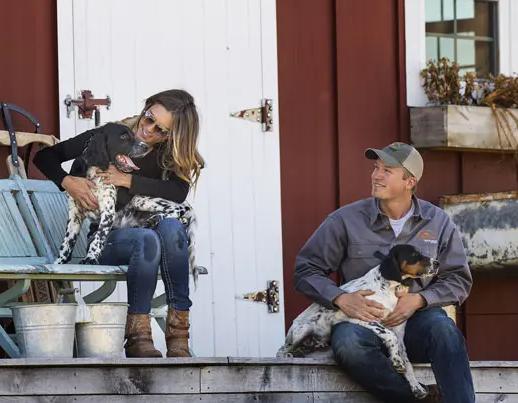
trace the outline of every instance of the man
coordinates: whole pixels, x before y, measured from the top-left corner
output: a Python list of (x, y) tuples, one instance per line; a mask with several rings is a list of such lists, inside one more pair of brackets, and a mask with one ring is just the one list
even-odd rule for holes
[[(460, 331), (440, 307), (446, 305), (463, 303), (472, 287), (472, 280), (463, 246), (456, 228), (444, 211), (428, 202), (415, 198), (414, 192), (423, 172), (423, 160), (418, 151), (410, 145), (398, 142), (381, 149), (367, 149), (364, 155), (375, 163), (371, 177), (373, 197), (347, 205), (330, 214), (303, 247), (296, 258), (295, 288), (328, 308), (340, 309), (349, 317), (367, 321), (381, 321), (385, 326), (393, 327), (407, 320), (405, 342), (409, 359), (413, 362), (430, 362), (444, 402), (475, 402), (474, 391), (464, 339)], [(394, 370), (381, 340), (370, 329), (344, 321), (332, 329), (331, 345), (337, 362), (355, 380), (373, 394), (387, 402), (410, 402), (414, 399), (407, 381)], [(345, 282), (360, 277), (381, 262), (375, 255), (376, 250), (386, 255), (393, 244), (414, 244), (424, 254), (439, 261), (439, 274), (432, 279), (412, 281), (408, 294), (401, 296), (394, 311), (383, 319), (381, 305), (364, 297), (372, 294), (368, 289), (346, 295), (328, 276), (332, 272), (339, 271)]]

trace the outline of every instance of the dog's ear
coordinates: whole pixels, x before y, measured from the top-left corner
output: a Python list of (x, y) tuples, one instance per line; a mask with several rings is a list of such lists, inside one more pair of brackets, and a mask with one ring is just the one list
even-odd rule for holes
[(94, 166), (98, 167), (102, 170), (107, 170), (109, 166), (110, 160), (108, 153), (107, 146), (107, 137), (105, 133), (101, 130), (94, 132), (88, 143), (84, 152), (83, 157), (86, 163), (89, 167)]
[(386, 255), (379, 251), (375, 251), (373, 255), (373, 256), (381, 261), (382, 261), (387, 258), (387, 255)]
[(387, 257), (385, 257), (380, 266), (380, 273), (385, 279), (400, 282), (402, 281), (401, 271), (400, 269), (399, 260), (397, 257), (397, 253), (395, 248), (392, 248)]

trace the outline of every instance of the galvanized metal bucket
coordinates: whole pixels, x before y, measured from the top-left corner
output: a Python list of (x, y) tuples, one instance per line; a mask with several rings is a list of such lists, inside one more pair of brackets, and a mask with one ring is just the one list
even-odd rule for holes
[(70, 358), (73, 356), (74, 334), (74, 329), (76, 320), (77, 304), (32, 304), (30, 305), (21, 305), (11, 307), (13, 315), (13, 319), (16, 330), (16, 337), (22, 357), (33, 358)]
[(76, 325), (77, 353), (78, 357), (123, 357), (123, 347), (126, 319), (128, 304), (122, 303), (102, 303), (98, 304), (88, 304), (86, 305), (90, 313), (90, 322), (78, 323)]

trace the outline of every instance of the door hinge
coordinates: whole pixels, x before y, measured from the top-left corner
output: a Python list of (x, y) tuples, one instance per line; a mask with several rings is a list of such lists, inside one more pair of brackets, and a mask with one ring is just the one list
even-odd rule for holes
[(272, 99), (261, 99), (261, 107), (242, 110), (234, 113), (230, 113), (230, 116), (247, 120), (254, 122), (261, 123), (263, 132), (273, 131), (273, 103)]
[(248, 300), (255, 302), (261, 302), (267, 304), (269, 313), (279, 313), (279, 286), (277, 280), (267, 281), (267, 289), (263, 291), (252, 292), (244, 294), (242, 298)]

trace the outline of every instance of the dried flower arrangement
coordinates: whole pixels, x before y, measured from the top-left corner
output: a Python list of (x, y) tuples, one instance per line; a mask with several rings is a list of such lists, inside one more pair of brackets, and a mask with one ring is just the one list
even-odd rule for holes
[(518, 76), (507, 76), (500, 74), (496, 76), (491, 76), (487, 79), (477, 79), (475, 73), (469, 71), (461, 77), (459, 73), (459, 65), (446, 58), (442, 58), (437, 62), (429, 61), (425, 69), (421, 70), (422, 85), (429, 100), (432, 104), (439, 105), (451, 104), (456, 105), (464, 105), (487, 106), (491, 108), (495, 117), (498, 135), (501, 143), (504, 138), (518, 150), (518, 119), (515, 114), (510, 112), (508, 108), (518, 108)]

